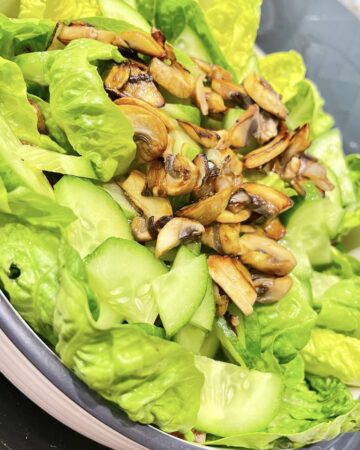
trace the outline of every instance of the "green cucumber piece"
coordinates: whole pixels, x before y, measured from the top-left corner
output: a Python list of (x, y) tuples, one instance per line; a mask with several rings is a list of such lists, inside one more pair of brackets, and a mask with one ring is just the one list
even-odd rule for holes
[[(249, 433), (264, 430), (278, 412), (281, 405), (282, 385), (280, 375), (250, 370), (231, 364), (199, 356), (195, 356), (196, 367), (205, 375), (205, 382), (202, 389), (200, 407), (195, 428), (202, 431), (224, 437), (244, 433)], [(231, 393), (231, 395), (224, 395), (224, 393)], [(261, 413), (258, 412), (261, 404)]]
[(230, 108), (226, 113), (223, 120), (223, 127), (226, 129), (230, 129), (235, 123), (245, 112), (246, 111), (240, 108)]
[(174, 341), (178, 343), (188, 350), (194, 354), (198, 355), (201, 353), (201, 349), (207, 334), (207, 332), (192, 325), (188, 324), (176, 333), (174, 337)]
[(90, 287), (97, 296), (100, 302), (100, 316), (97, 325), (102, 328), (108, 328), (120, 323), (125, 320), (131, 323), (154, 323), (158, 314), (158, 308), (152, 295), (150, 282), (168, 272), (166, 266), (159, 260), (145, 247), (136, 242), (117, 238), (110, 238), (85, 259)]
[(184, 29), (181, 33), (176, 39), (174, 43), (174, 46), (192, 56), (206, 61), (211, 61), (211, 58), (207, 50), (202, 41), (193, 29), (186, 25)]
[(120, 186), (115, 181), (110, 183), (106, 183), (101, 186), (113, 199), (121, 208), (126, 218), (130, 220), (134, 218), (138, 214), (134, 207), (130, 204)]
[(175, 104), (167, 103), (163, 106), (162, 111), (163, 111), (173, 118), (177, 120), (188, 121), (197, 125), (200, 125), (201, 115), (199, 109), (196, 107), (191, 105)]
[(58, 203), (69, 208), (74, 212), (78, 219), (69, 225), (66, 230), (67, 237), (71, 245), (84, 257), (90, 253), (109, 237), (117, 237), (132, 240), (131, 230), (125, 215), (117, 204), (108, 193), (88, 180), (70, 176), (64, 176), (55, 186), (55, 196)]
[(208, 274), (207, 262), (205, 254), (195, 258), (187, 264), (173, 268), (170, 272), (156, 279), (151, 283), (153, 292), (158, 305), (159, 312), (163, 325), (168, 336), (173, 336), (183, 327), (188, 323), (203, 299), (206, 289)]

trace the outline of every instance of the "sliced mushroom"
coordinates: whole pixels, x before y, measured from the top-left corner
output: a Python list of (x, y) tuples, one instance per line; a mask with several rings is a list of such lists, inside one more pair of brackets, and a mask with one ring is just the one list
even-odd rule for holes
[(227, 109), (222, 97), (217, 93), (210, 88), (209, 87), (205, 87), (205, 98), (208, 106), (208, 110), (210, 114), (214, 115), (215, 114), (220, 114), (226, 111)]
[(61, 42), (66, 45), (73, 40), (78, 39), (91, 39), (100, 41), (105, 43), (110, 44), (114, 41), (116, 37), (115, 33), (110, 31), (100, 30), (88, 25), (82, 25), (78, 24), (69, 26), (63, 25), (60, 31), (57, 35), (57, 39)]
[(296, 266), (296, 261), (293, 255), (283, 246), (271, 239), (251, 233), (245, 233), (239, 240), (241, 258), (242, 262), (261, 272), (282, 276), (286, 275)]
[(237, 104), (245, 108), (249, 107), (253, 102), (244, 89), (244, 88), (229, 81), (221, 79), (212, 78), (211, 88), (217, 93), (226, 101)]
[(307, 156), (303, 155), (301, 158), (301, 164), (299, 172), (301, 176), (311, 180), (317, 187), (323, 191), (330, 191), (335, 187), (328, 179), (326, 173), (326, 169), (319, 163), (315, 160)]
[(118, 65), (113, 65), (111, 69), (107, 75), (104, 81), (105, 89), (109, 92), (117, 96), (121, 96), (121, 90), (128, 80), (130, 76), (130, 65), (126, 62), (127, 63), (122, 63)]
[(164, 34), (160, 30), (155, 27), (152, 27), (151, 31), (151, 35), (152, 37), (158, 44), (160, 46), (163, 48), (165, 48), (166, 39)]
[(279, 173), (284, 180), (291, 180), (298, 176), (301, 166), (301, 160), (297, 156), (293, 156), (290, 161), (286, 164), (286, 166), (276, 172)]
[(118, 106), (129, 120), (134, 128), (134, 140), (137, 146), (137, 161), (140, 163), (149, 162), (161, 156), (166, 149), (168, 142), (167, 130), (162, 120), (156, 115), (150, 112), (149, 110), (137, 105), (126, 105), (117, 103)]
[(249, 144), (251, 138), (257, 130), (258, 126), (259, 114), (259, 107), (255, 104), (250, 106), (244, 114), (237, 120), (233, 126), (229, 131), (230, 140), (230, 144), (232, 147), (239, 148), (243, 147)]
[(240, 262), (230, 257), (226, 256), (211, 255), (208, 259), (209, 274), (212, 278), (225, 292), (229, 297), (240, 309), (245, 315), (250, 315), (253, 311), (253, 305), (255, 302), (257, 296), (256, 291), (251, 281), (250, 275), (246, 276), (247, 270)]
[(120, 33), (112, 42), (112, 44), (120, 48), (125, 50), (130, 49), (136, 52), (153, 57), (162, 58), (166, 56), (163, 46), (154, 40), (153, 37), (141, 31), (134, 31), (125, 31)]
[(229, 201), (227, 208), (229, 211), (235, 214), (240, 212), (251, 203), (251, 199), (249, 195), (247, 194), (245, 190), (240, 188), (232, 195)]
[(117, 93), (121, 96), (134, 97), (144, 101), (156, 108), (162, 107), (165, 103), (165, 100), (157, 88), (151, 76), (135, 62), (127, 62), (120, 65), (121, 66), (128, 65), (130, 73), (125, 83), (121, 87), (117, 89)]
[(193, 161), (198, 170), (198, 176), (197, 181), (195, 187), (195, 189), (199, 188), (203, 185), (210, 173), (209, 163), (206, 155), (201, 153), (196, 156), (196, 157)]
[(226, 209), (216, 218), (216, 222), (230, 224), (235, 224), (240, 223), (247, 220), (250, 217), (251, 213), (247, 210), (244, 209), (236, 213), (234, 213)]
[(269, 186), (258, 183), (245, 183), (240, 186), (245, 190), (249, 196), (251, 201), (248, 207), (254, 211), (266, 217), (274, 217), (285, 211), (293, 206), (293, 201), (285, 194)]
[(132, 233), (134, 237), (137, 242), (147, 242), (152, 240), (153, 238), (149, 231), (147, 226), (147, 222), (145, 218), (141, 216), (135, 216), (132, 221), (131, 226)]
[(184, 207), (177, 211), (175, 215), (182, 217), (187, 217), (198, 221), (204, 225), (207, 225), (216, 220), (217, 217), (224, 211), (226, 207), (232, 192), (232, 188), (228, 188), (224, 190), (215, 194), (210, 197), (204, 199), (197, 202)]
[(240, 224), (217, 224), (215, 223), (207, 227), (206, 227), (201, 239), (201, 242), (205, 245), (221, 254), (234, 255), (238, 255), (240, 248), (238, 244), (239, 240), (240, 232)]
[(309, 147), (311, 143), (310, 138), (310, 128), (309, 124), (306, 124), (296, 130), (291, 137), (290, 143), (288, 148), (283, 154), (281, 158), (281, 166), (284, 167), (290, 162), (293, 157), (297, 156), (305, 151)]
[(129, 175), (127, 179), (121, 183), (121, 186), (130, 201), (139, 212), (144, 215), (146, 219), (153, 217), (155, 221), (165, 216), (172, 216), (173, 214), (171, 205), (168, 199), (157, 197), (145, 196), (143, 195), (146, 185), (146, 178), (144, 174), (134, 169)]
[(264, 274), (256, 274), (253, 278), (253, 283), (255, 287), (257, 294), (257, 302), (264, 303), (272, 303), (277, 301), (284, 297), (292, 287), (292, 279), (290, 276), (278, 277), (272, 277), (264, 276)]
[(187, 158), (180, 154), (175, 155), (167, 155), (165, 160), (166, 184), (167, 193), (171, 196), (181, 195), (189, 193), (193, 190), (197, 182), (198, 176), (198, 170), (195, 164), (194, 164)]
[(253, 135), (254, 137), (261, 146), (265, 144), (275, 137), (278, 133), (279, 120), (270, 114), (265, 111), (260, 110), (258, 117), (258, 125), (256, 130)]
[(45, 118), (40, 108), (37, 104), (38, 103), (34, 102), (32, 99), (28, 99), (29, 102), (36, 114), (37, 118), (37, 128), (39, 133), (44, 134), (48, 134), (48, 131), (46, 125)]
[(216, 306), (216, 317), (220, 317), (224, 316), (228, 308), (230, 300), (228, 296), (223, 292), (220, 292), (219, 285), (218, 287), (215, 283), (211, 283), (213, 284), (213, 288)]
[(207, 116), (209, 112), (209, 109), (206, 97), (205, 89), (203, 84), (205, 76), (200, 74), (197, 78), (195, 83), (194, 98), (196, 104), (200, 110), (202, 115)]
[(148, 103), (138, 98), (126, 97), (117, 98), (114, 103), (118, 105), (133, 105), (141, 107), (147, 110), (161, 119), (164, 124), (169, 131), (175, 130), (177, 124), (176, 121), (171, 118), (164, 112), (160, 109), (152, 106)]
[(265, 165), (268, 162), (272, 160), (285, 151), (289, 144), (290, 140), (290, 132), (284, 131), (279, 133), (277, 137), (272, 140), (267, 144), (257, 149), (252, 151), (245, 156), (243, 161), (245, 166), (250, 169)]
[(190, 123), (192, 122), (177, 120), (181, 126), (190, 137), (204, 147), (208, 148), (215, 147), (218, 143), (220, 139), (220, 135), (216, 131), (212, 130), (205, 129), (197, 125)]
[(181, 243), (193, 241), (199, 238), (204, 231), (204, 227), (199, 222), (185, 218), (172, 218), (160, 231), (157, 238), (155, 251), (155, 255), (159, 257), (181, 244)]
[(283, 239), (286, 234), (286, 229), (282, 224), (278, 218), (273, 218), (275, 219), (271, 219), (265, 224), (264, 229), (266, 236), (272, 239), (277, 241)]
[(150, 165), (146, 177), (146, 187), (145, 192), (150, 191), (152, 195), (166, 198), (168, 194), (167, 190), (166, 181), (166, 174), (165, 167), (164, 163), (160, 160), (153, 160)]
[(220, 66), (213, 64), (198, 58), (192, 57), (193, 60), (203, 72), (207, 75), (209, 79), (215, 78), (216, 79), (221, 79), (229, 81), (233, 80), (232, 79), (232, 74)]
[(288, 111), (284, 104), (281, 101), (280, 97), (272, 88), (269, 83), (268, 83), (257, 74), (254, 72), (245, 79), (243, 83), (244, 88), (247, 93), (261, 108), (270, 113), (281, 119), (286, 119)]
[(220, 241), (219, 230), (220, 225), (215, 223), (211, 225), (206, 227), (205, 226), (205, 230), (201, 237), (201, 240), (202, 244), (212, 249), (213, 249), (219, 253), (223, 253), (222, 246)]
[(242, 172), (243, 168), (242, 162), (234, 151), (229, 148), (224, 148), (222, 149), (210, 149), (207, 153), (208, 160), (214, 163), (220, 171), (219, 175), (223, 170), (223, 174), (227, 175), (231, 175), (240, 176)]
[(157, 58), (153, 58), (149, 66), (149, 72), (155, 81), (157, 83), (173, 95), (180, 98), (190, 98), (194, 89), (194, 80), (190, 72), (177, 62), (173, 60), (170, 65), (169, 65)]

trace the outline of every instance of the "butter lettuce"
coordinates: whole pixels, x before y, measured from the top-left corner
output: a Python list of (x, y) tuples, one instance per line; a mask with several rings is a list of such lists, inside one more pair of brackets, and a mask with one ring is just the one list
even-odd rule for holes
[(19, 17), (24, 18), (50, 18), (54, 20), (78, 18), (84, 16), (100, 15), (100, 11), (97, 0), (78, 0), (74, 2), (71, 0), (20, 0), (20, 10)]
[(54, 22), (50, 20), (24, 19), (11, 19), (1, 14), (0, 15), (0, 56), (7, 58), (11, 58), (22, 53), (32, 51), (45, 51), (51, 40), (55, 26)]
[(306, 364), (306, 370), (311, 373), (321, 376), (333, 376), (338, 378), (345, 383), (354, 386), (360, 386), (360, 340), (355, 338), (338, 333), (328, 329), (315, 328), (312, 332), (310, 340), (302, 351), (302, 355)]
[(49, 81), (50, 91), (50, 105), (51, 113), (58, 126), (62, 128), (75, 151), (90, 160), (95, 166), (98, 177), (105, 181), (109, 180), (115, 173), (125, 173), (134, 159), (136, 150), (133, 138), (134, 131), (130, 122), (115, 104), (108, 97), (103, 87), (103, 82), (96, 68), (92, 63), (98, 60), (113, 60), (120, 63), (123, 58), (115, 47), (92, 40), (80, 40), (74, 41), (48, 61), (46, 74)]
[(356, 154), (351, 154), (346, 157), (346, 161), (349, 172), (349, 179), (351, 180), (355, 196), (355, 201), (349, 205), (346, 211), (343, 221), (341, 229), (341, 234), (344, 235), (348, 234), (351, 230), (359, 226), (360, 226), (360, 155)]
[(55, 311), (55, 328), (60, 337), (56, 348), (65, 364), (73, 370), (79, 378), (106, 398), (120, 406), (132, 420), (144, 423), (154, 423), (165, 431), (188, 431), (195, 423), (200, 401), (200, 393), (204, 377), (195, 367), (193, 355), (179, 345), (148, 334), (138, 326), (130, 325), (123, 325), (104, 331), (98, 330), (96, 323), (96, 300), (86, 287), (83, 281), (79, 280), (67, 270), (63, 270), (61, 278), (61, 286)]
[(306, 68), (301, 55), (297, 51), (289, 50), (291, 51), (272, 53), (259, 59), (259, 68), (261, 74), (282, 97), (282, 102), (287, 102), (297, 93), (298, 89), (297, 85), (305, 78)]

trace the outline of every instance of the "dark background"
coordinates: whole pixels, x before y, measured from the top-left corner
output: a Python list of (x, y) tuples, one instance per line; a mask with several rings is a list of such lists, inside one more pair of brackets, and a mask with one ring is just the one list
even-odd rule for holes
[[(308, 77), (315, 81), (326, 101), (326, 110), (334, 116), (338, 127), (343, 131), (345, 152), (360, 152), (360, 134), (358, 122), (360, 115), (360, 28), (358, 20), (335, 0), (265, 0), (260, 31), (258, 37), (258, 45), (266, 52), (280, 51), (292, 49), (298, 50), (303, 56), (308, 69)], [(49, 416), (25, 397), (0, 374), (0, 447), (9, 450), (101, 450), (106, 448), (92, 442), (67, 428)]]

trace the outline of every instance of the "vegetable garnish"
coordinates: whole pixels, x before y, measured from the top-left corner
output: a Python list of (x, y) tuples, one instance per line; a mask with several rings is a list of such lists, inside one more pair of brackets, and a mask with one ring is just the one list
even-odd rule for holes
[(360, 429), (360, 405), (346, 385), (360, 386), (359, 348), (360, 338), (360, 263), (345, 252), (341, 238), (360, 225), (359, 155), (344, 157), (339, 130), (331, 129), (334, 121), (323, 109), (323, 99), (313, 83), (306, 79), (302, 57), (293, 51), (258, 57), (253, 51), (261, 4), (259, 0), (206, 1), (145, 0), (38, 1), (21, 0), (19, 19), (0, 18), (0, 282), (12, 305), (73, 372), (91, 388), (123, 409), (133, 421), (154, 426), (194, 443), (256, 449), (295, 448)]

